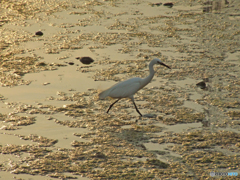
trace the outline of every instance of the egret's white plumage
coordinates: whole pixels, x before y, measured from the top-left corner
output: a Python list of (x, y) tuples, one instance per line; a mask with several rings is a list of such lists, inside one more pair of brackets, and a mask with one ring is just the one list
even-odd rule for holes
[(134, 105), (137, 112), (142, 116), (142, 115), (139, 111), (134, 101), (133, 95), (139, 90), (143, 88), (145, 86), (151, 81), (153, 77), (155, 72), (152, 66), (158, 63), (171, 69), (171, 68), (163, 63), (162, 62), (160, 59), (156, 58), (150, 62), (149, 67), (150, 75), (143, 79), (138, 77), (137, 77), (126, 80), (118, 83), (107, 89), (103, 91), (99, 94), (99, 99), (103, 99), (109, 96), (109, 97), (119, 99), (112, 104), (111, 104), (107, 112), (108, 113), (112, 106), (121, 99), (124, 98), (130, 98), (132, 101)]
[(141, 78), (132, 78), (118, 83), (106, 90), (100, 93), (99, 96), (100, 99), (103, 99), (109, 96), (109, 97), (116, 98), (124, 98), (128, 97), (132, 95), (140, 89), (141, 85)]

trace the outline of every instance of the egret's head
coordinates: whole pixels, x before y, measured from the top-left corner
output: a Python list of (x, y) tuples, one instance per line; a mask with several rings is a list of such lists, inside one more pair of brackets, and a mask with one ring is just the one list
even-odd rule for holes
[(152, 61), (155, 63), (153, 64), (157, 64), (157, 63), (166, 67), (170, 69), (172, 69), (170, 67), (163, 63), (160, 59), (156, 58), (155, 57)]

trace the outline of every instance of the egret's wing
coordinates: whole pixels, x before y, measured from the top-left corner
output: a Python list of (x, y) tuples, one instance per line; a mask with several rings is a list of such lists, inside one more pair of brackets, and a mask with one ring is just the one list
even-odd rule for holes
[(110, 88), (109, 95), (107, 95), (113, 98), (124, 98), (129, 97), (135, 94), (140, 88), (140, 82), (141, 78), (134, 78), (127, 80), (119, 83)]
[(109, 92), (110, 93), (112, 89), (111, 88), (107, 88), (109, 89), (104, 90), (100, 93), (98, 94), (99, 98), (100, 99), (104, 99), (109, 96)]
[(131, 79), (121, 82), (118, 83), (107, 89), (103, 91), (99, 94), (99, 99), (103, 99), (109, 96), (109, 97), (116, 98), (123, 98), (128, 97), (134, 94), (139, 90), (140, 86), (140, 81), (143, 79), (139, 78), (131, 78)]

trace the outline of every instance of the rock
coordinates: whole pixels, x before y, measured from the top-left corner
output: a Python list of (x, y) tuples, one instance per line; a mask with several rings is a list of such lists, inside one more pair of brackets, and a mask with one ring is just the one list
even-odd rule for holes
[(95, 61), (90, 57), (77, 57), (76, 59), (80, 60), (80, 62), (82, 62), (84, 64), (90, 64)]
[(171, 8), (173, 7), (173, 3), (164, 3), (163, 5), (168, 7)]
[(43, 34), (43, 32), (39, 31), (38, 30), (35, 34), (35, 35), (40, 36), (44, 35)]

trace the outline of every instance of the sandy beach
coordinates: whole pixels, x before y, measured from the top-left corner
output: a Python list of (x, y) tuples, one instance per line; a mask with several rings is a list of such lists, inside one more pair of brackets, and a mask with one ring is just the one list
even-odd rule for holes
[[(1, 1), (0, 12), (0, 133), (0, 179), (44, 180), (57, 179), (77, 179), (81, 180), (96, 179), (206, 179), (216, 178), (238, 179), (240, 175), (240, 52), (240, 3), (236, 0), (200, 1), (181, 1), (131, 0), (127, 1), (117, 0), (53, 0), (47, 1), (19, 0)], [(171, 67), (171, 70), (155, 64), (155, 75), (150, 83), (134, 95), (135, 101), (143, 117), (139, 116), (130, 100), (123, 99), (116, 103), (107, 115), (106, 111), (114, 99), (98, 100), (98, 93), (120, 81), (135, 77), (145, 78), (149, 73), (148, 64), (154, 58), (158, 58)], [(78, 57), (90, 57), (95, 61), (90, 64), (83, 64)]]

